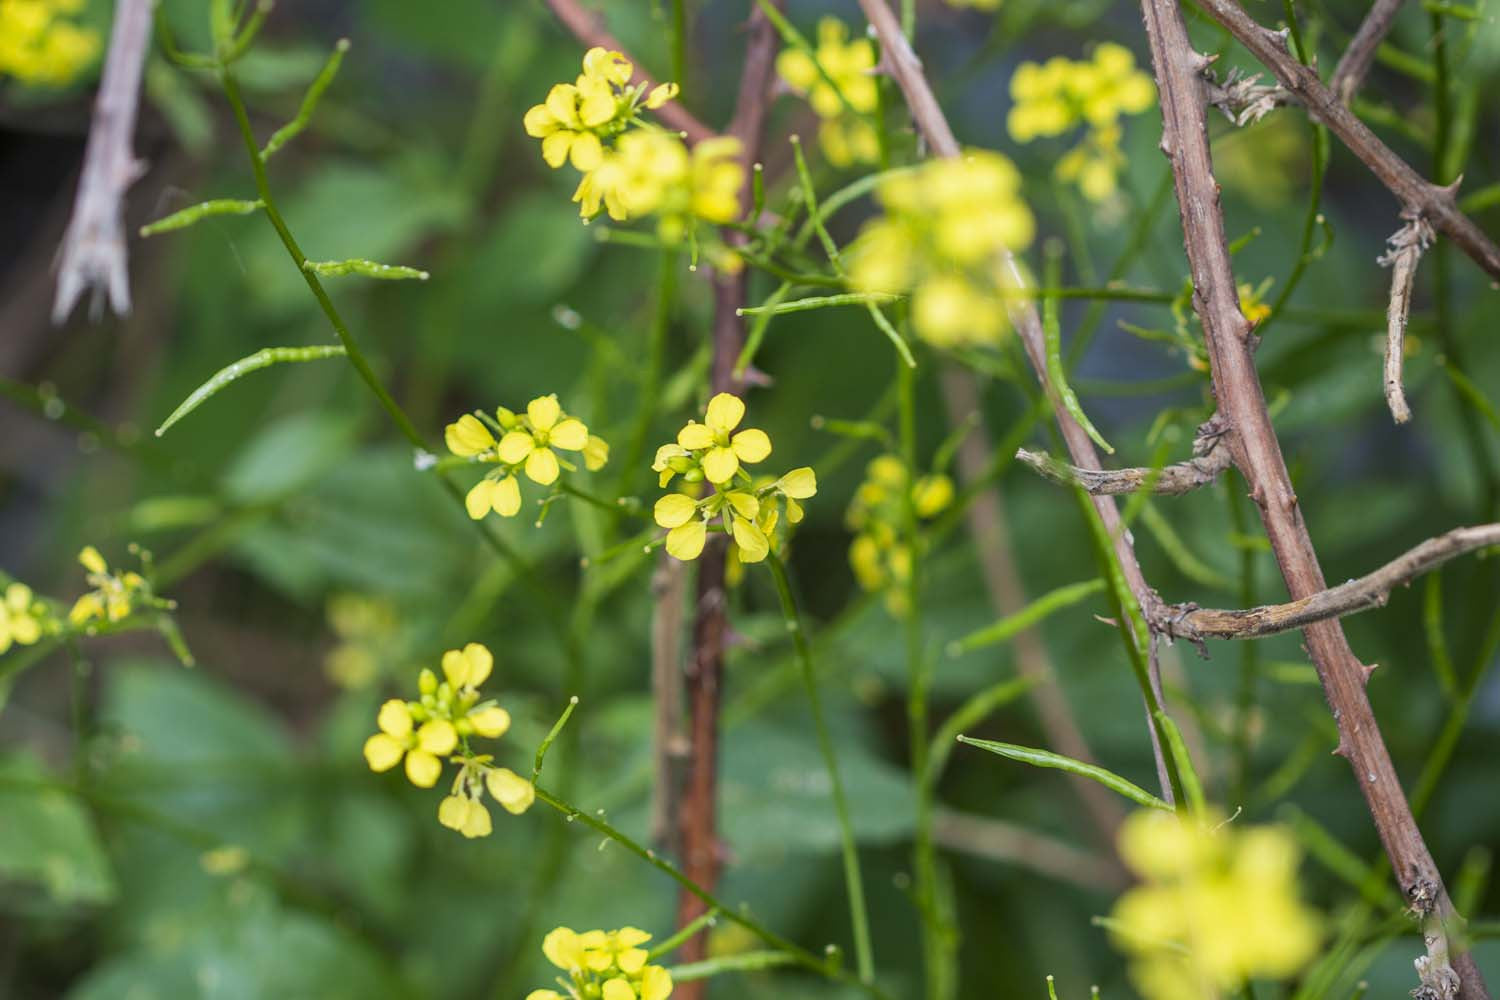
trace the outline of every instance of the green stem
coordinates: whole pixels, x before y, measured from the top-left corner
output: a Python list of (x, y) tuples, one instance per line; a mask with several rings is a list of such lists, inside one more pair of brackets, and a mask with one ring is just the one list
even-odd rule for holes
[(579, 822), (612, 841), (666, 875), (684, 889), (704, 902), (710, 911), (717, 910), (726, 919), (753, 933), (767, 944), (788, 955), (796, 964), (836, 981), (855, 986), (879, 1000), (889, 1000), (888, 996), (871, 982), (860, 979), (772, 931), (740, 909), (727, 906), (652, 850), (647, 849), (597, 815), (576, 808), (542, 786), (535, 786), (536, 799), (560, 813), (570, 822)]
[[(768, 556), (766, 561), (774, 579), (787, 630), (791, 633), (808, 698), (821, 754), (829, 777), (840, 834), (841, 850), (849, 904), (859, 980), (867, 985), (873, 981), (874, 969), (868, 918), (858, 855), (846, 797), (831, 736), (824, 717), (811, 648), (801, 621), (784, 565), (775, 553)], [(704, 893), (697, 892), (706, 902), (713, 903)]]

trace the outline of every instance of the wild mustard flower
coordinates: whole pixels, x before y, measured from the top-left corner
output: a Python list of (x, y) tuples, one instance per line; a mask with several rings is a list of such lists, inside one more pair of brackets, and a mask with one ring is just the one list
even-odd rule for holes
[(866, 116), (876, 111), (878, 104), (878, 87), (875, 75), (876, 54), (873, 42), (867, 38), (848, 39), (847, 25), (835, 17), (824, 17), (818, 24), (818, 44), (812, 54), (800, 48), (786, 48), (778, 55), (776, 66), (779, 75), (791, 89), (805, 96), (820, 120), (819, 136), (820, 144), (829, 163), (842, 168), (860, 162), (874, 162), (879, 156), (878, 132)]
[(554, 86), (543, 103), (534, 106), (526, 112), (523, 123), (528, 135), (542, 140), (542, 156), (549, 166), (557, 168), (568, 162), (583, 173), (595, 169), (602, 161), (605, 142), (636, 122), (639, 108), (657, 109), (675, 97), (678, 91), (676, 83), (660, 84), (647, 95), (645, 83), (631, 87), (629, 82), (634, 73), (634, 66), (619, 53), (594, 46), (584, 54), (581, 73), (573, 84), (561, 83)]
[(1121, 829), (1119, 846), (1122, 858), (1142, 882), (1124, 894), (1114, 907), (1112, 929), (1116, 944), (1131, 956), (1130, 974), (1147, 1000), (1191, 1000), (1231, 994), (1251, 978), (1282, 979), (1296, 974), (1317, 952), (1321, 935), (1318, 915), (1299, 900), (1297, 876), (1299, 849), (1290, 832), (1273, 826), (1241, 830), (1149, 810), (1132, 815)]
[(594, 998), (601, 1000), (666, 1000), (674, 990), (671, 975), (665, 967), (648, 964), (649, 952), (641, 946), (651, 939), (650, 934), (633, 926), (610, 931), (592, 930), (580, 933), (566, 927), (557, 927), (545, 936), (542, 948), (547, 960), (567, 974), (556, 981), (565, 990), (539, 989), (527, 994), (527, 1000), (560, 1000)]
[(709, 403), (703, 422), (691, 421), (678, 433), (676, 441), (659, 447), (652, 468), (659, 473), (659, 486), (666, 488), (680, 475), (683, 488), (696, 491), (706, 481), (713, 491), (702, 498), (688, 493), (669, 493), (658, 500), (653, 511), (657, 525), (669, 529), (665, 544), (669, 555), (684, 561), (698, 558), (706, 544), (707, 532), (717, 517), (721, 529), (732, 536), (739, 561), (747, 563), (763, 561), (772, 549), (771, 536), (779, 516), (776, 504), (787, 502), (789, 522), (800, 522), (803, 513), (799, 502), (816, 494), (816, 478), (813, 470), (804, 466), (757, 488), (745, 466), (758, 463), (769, 457), (772, 447), (769, 437), (760, 429), (738, 429), (746, 411), (743, 401), (730, 393), (719, 393)]
[(698, 218), (718, 225), (732, 221), (739, 215), (739, 194), (744, 181), (740, 141), (729, 136), (700, 141), (690, 152), (678, 136), (660, 130), (641, 128), (625, 133), (598, 167), (584, 176), (574, 196), (584, 219), (593, 218), (603, 208), (616, 222), (656, 214), (659, 234), (665, 242), (674, 243), (683, 239)]
[(31, 645), (38, 641), (44, 633), (49, 623), (49, 618), (45, 606), (36, 600), (30, 588), (19, 582), (11, 582), (0, 596), (0, 654), (4, 653), (13, 645)]
[(1036, 220), (1020, 197), (1021, 175), (1009, 159), (995, 152), (976, 151), (957, 159), (935, 160), (883, 180), (875, 194), (885, 213), (867, 225), (849, 252), (851, 282), (862, 291), (912, 294), (912, 323), (917, 334), (939, 347), (994, 343), (1008, 328), (1004, 294), (1015, 286), (1011, 271), (1004, 261), (1004, 251), (1019, 252), (1032, 242)]
[(911, 578), (913, 555), (901, 532), (908, 490), (917, 517), (924, 520), (934, 517), (950, 505), (954, 495), (953, 481), (946, 475), (936, 473), (921, 477), (909, 485), (906, 466), (898, 456), (888, 454), (876, 457), (868, 465), (865, 479), (857, 489), (846, 513), (846, 525), (855, 534), (849, 552), (850, 565), (860, 586), (869, 592), (884, 592), (887, 608), (895, 615), (904, 615), (908, 607), (904, 584)]
[(10, 75), (28, 85), (60, 86), (71, 82), (93, 63), (99, 51), (100, 40), (97, 32), (79, 27), (65, 17), (80, 12), (85, 0), (0, 0), (0, 77)]
[(71, 625), (80, 626), (92, 621), (116, 622), (128, 616), (132, 611), (144, 606), (171, 607), (170, 602), (161, 602), (154, 598), (147, 582), (139, 573), (128, 571), (121, 573), (112, 572), (97, 549), (90, 545), (80, 551), (78, 559), (87, 571), (86, 580), (94, 589), (80, 596), (71, 608), (68, 618)]
[(397, 624), (395, 608), (389, 601), (358, 594), (338, 594), (328, 600), (325, 619), (339, 642), (324, 658), (324, 669), (328, 676), (341, 687), (355, 689), (366, 687), (379, 676), (381, 662), (396, 636)]
[(1087, 199), (1097, 202), (1107, 201), (1116, 192), (1118, 172), (1126, 162), (1120, 148), (1121, 130), (1118, 122), (1123, 115), (1141, 113), (1153, 105), (1156, 91), (1149, 75), (1137, 68), (1133, 54), (1122, 45), (1107, 42), (1097, 46), (1090, 61), (1075, 61), (1059, 55), (1043, 63), (1023, 62), (1012, 77), (1010, 88), (1014, 104), (1007, 118), (1007, 128), (1013, 140), (1024, 144), (1038, 138), (1064, 135), (1082, 124), (1088, 127), (1085, 139), (1058, 161), (1056, 169), (1059, 179), (1076, 184)]
[(439, 822), (471, 838), (488, 835), (492, 829), (489, 813), (482, 802), (485, 790), (512, 815), (525, 812), (534, 799), (534, 786), (513, 771), (493, 765), (493, 756), (471, 752), (471, 738), (498, 739), (508, 731), (512, 720), (508, 712), (492, 700), (485, 700), (480, 688), (493, 671), (493, 654), (482, 644), (469, 643), (463, 648), (446, 651), (441, 660), (442, 680), (429, 668), (419, 672), (417, 701), (390, 699), (381, 706), (377, 716), (377, 733), (368, 738), (362, 751), (371, 770), (384, 773), (404, 761), (407, 778), (417, 787), (432, 788), (441, 776), (445, 757), (460, 768), (449, 794), (439, 805)]
[(471, 519), (481, 520), (491, 511), (505, 517), (514, 516), (520, 510), (521, 498), (518, 475), (522, 473), (538, 485), (549, 486), (556, 482), (562, 469), (575, 470), (575, 466), (558, 455), (558, 451), (582, 452), (585, 468), (594, 472), (608, 461), (609, 444), (591, 433), (583, 422), (565, 413), (554, 394), (532, 399), (523, 415), (500, 406), (492, 419), (486, 414), (466, 414), (445, 428), (445, 444), (454, 455), (497, 466), (466, 494), (465, 505)]

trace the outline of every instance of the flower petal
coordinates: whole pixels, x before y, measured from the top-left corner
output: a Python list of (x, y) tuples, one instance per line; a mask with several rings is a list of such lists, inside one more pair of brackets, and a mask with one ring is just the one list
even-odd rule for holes
[(567, 418), (556, 424), (549, 433), (549, 444), (553, 447), (573, 451), (583, 450), (589, 441), (589, 435), (586, 425), (574, 418)]
[(693, 498), (679, 493), (664, 495), (655, 504), (653, 513), (656, 524), (672, 530), (684, 524), (693, 517), (697, 510), (697, 501)]
[(415, 786), (425, 788), (433, 787), (441, 775), (442, 765), (438, 757), (421, 750), (414, 750), (406, 754), (405, 769), (407, 777)]
[(762, 461), (771, 454), (772, 447), (769, 437), (760, 429), (747, 429), (734, 435), (731, 443), (734, 451), (742, 462), (751, 463)]
[(492, 831), (492, 822), (489, 812), (480, 801), (471, 800), (466, 819), (460, 831), (464, 837), (472, 839), (489, 835)]
[(712, 430), (705, 425), (695, 422), (688, 422), (677, 435), (677, 442), (680, 447), (689, 451), (704, 449), (712, 446), (714, 442), (714, 436)]
[(602, 995), (602, 1000), (637, 1000), (637, 994), (624, 976), (617, 976), (606, 981), (603, 986)]
[(103, 574), (107, 572), (107, 564), (96, 548), (90, 544), (81, 550), (78, 557), (80, 563), (92, 573)]
[(555, 394), (534, 398), (527, 405), (527, 416), (532, 426), (536, 430), (546, 431), (552, 429), (558, 422), (561, 416), (561, 409)]
[(555, 84), (549, 91), (545, 104), (547, 109), (559, 123), (565, 126), (571, 126), (577, 123), (576, 105), (577, 101), (577, 89), (573, 84)]
[(364, 757), (372, 771), (383, 772), (393, 768), (401, 759), (405, 751), (403, 746), (390, 736), (383, 733), (377, 733), (366, 740), (363, 749)]
[(577, 134), (566, 130), (559, 130), (543, 138), (541, 150), (545, 162), (554, 169), (561, 167), (563, 163), (567, 161), (569, 151)]
[(528, 135), (537, 138), (543, 138), (555, 131), (559, 126), (558, 122), (545, 105), (539, 104), (528, 109), (523, 118), (523, 125)]
[(760, 508), (760, 503), (753, 494), (742, 490), (735, 490), (724, 495), (727, 502), (738, 516), (748, 519), (753, 519), (758, 515)]
[(492, 739), (501, 737), (509, 728), (511, 724), (511, 716), (506, 710), (497, 706), (491, 706), (470, 713), (468, 717), (477, 735)]
[(449, 684), (456, 689), (464, 687), (468, 683), (469, 662), (464, 656), (461, 650), (448, 650), (443, 655), (441, 662), (443, 672)]
[(811, 498), (816, 494), (817, 488), (815, 471), (809, 467), (800, 467), (787, 473), (778, 481), (777, 486), (782, 493), (789, 498), (799, 500)]
[(705, 453), (701, 461), (703, 472), (709, 482), (719, 485), (729, 482), (739, 469), (739, 460), (733, 449), (726, 447), (714, 447)]
[(495, 480), (487, 478), (480, 480), (465, 496), (465, 507), (469, 517), (474, 520), (482, 520), (489, 512), (492, 506), (493, 493), (497, 484)]
[(383, 703), (378, 713), (377, 720), (378, 728), (384, 733), (398, 740), (404, 740), (411, 733), (413, 726), (410, 711), (406, 703), (398, 699), (390, 699)]
[(576, 133), (574, 140), (569, 149), (570, 161), (575, 168), (584, 173), (595, 170), (603, 161), (603, 147), (598, 137), (591, 132)]
[(727, 433), (735, 428), (743, 418), (745, 411), (745, 405), (742, 400), (730, 393), (719, 393), (711, 399), (708, 405), (705, 422), (714, 432)]
[(440, 803), (438, 814), (438, 818), (441, 825), (454, 830), (461, 830), (467, 819), (471, 800), (466, 797), (455, 795), (451, 795), (444, 798)]
[(644, 949), (638, 948), (627, 948), (616, 953), (615, 960), (619, 970), (629, 975), (633, 975), (641, 970), (645, 964), (650, 954)]
[(419, 751), (438, 756), (450, 754), (457, 745), (457, 734), (454, 725), (445, 719), (432, 719), (422, 725), (417, 731), (417, 743)]
[(526, 476), (541, 485), (551, 485), (558, 477), (560, 469), (556, 456), (550, 449), (545, 447), (534, 450), (526, 460), (525, 469)]
[(588, 471), (596, 471), (604, 467), (608, 463), (610, 447), (604, 439), (594, 435), (589, 435), (583, 449), (585, 466)]
[(751, 521), (736, 517), (732, 519), (732, 529), (735, 542), (739, 549), (741, 561), (747, 563), (763, 561), (769, 553), (769, 542), (764, 533)]
[(521, 498), (518, 481), (515, 476), (508, 476), (497, 482), (491, 497), (492, 507), (497, 514), (506, 517), (512, 517), (520, 510)]
[(531, 434), (524, 431), (517, 430), (506, 433), (498, 444), (497, 453), (501, 461), (511, 465), (517, 464), (525, 460), (535, 448), (535, 442)]
[(557, 927), (544, 937), (542, 948), (544, 955), (555, 966), (566, 971), (570, 971), (581, 968), (583, 963), (582, 947), (577, 933), (566, 927)]
[(700, 519), (694, 519), (669, 531), (666, 540), (666, 549), (669, 555), (681, 561), (690, 561), (700, 556), (706, 541), (706, 523)]
[(663, 966), (647, 966), (640, 982), (640, 1000), (667, 1000), (673, 990), (674, 986), (670, 972)]
[(12, 612), (21, 613), (26, 612), (33, 602), (33, 593), (27, 585), (19, 582), (13, 582), (5, 590), (5, 604)]
[(467, 684), (472, 687), (478, 687), (490, 676), (493, 666), (493, 655), (487, 647), (481, 644), (472, 642), (465, 645), (463, 655), (469, 665), (469, 673), (467, 679)]
[(532, 782), (505, 768), (495, 768), (486, 775), (486, 786), (495, 800), (512, 815), (519, 815), (525, 812), (535, 800), (535, 789)]
[(450, 451), (457, 455), (466, 457), (474, 455), (493, 447), (496, 441), (488, 428), (472, 414), (465, 414), (457, 421), (448, 425), (445, 429), (445, 442)]

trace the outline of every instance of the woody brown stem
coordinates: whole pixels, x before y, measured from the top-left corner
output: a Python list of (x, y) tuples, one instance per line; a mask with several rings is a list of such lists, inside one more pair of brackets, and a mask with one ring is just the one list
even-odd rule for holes
[[(960, 156), (961, 149), (922, 70), (921, 62), (902, 32), (897, 18), (885, 0), (860, 0), (860, 5), (876, 35), (882, 49), (882, 68), (891, 75), (901, 90), (919, 132), (935, 155), (946, 157)], [(1037, 378), (1047, 395), (1057, 423), (1075, 465), (1084, 469), (1100, 469), (1099, 457), (1088, 434), (1063, 405), (1046, 374), (1045, 340), (1038, 312), (1028, 297), (1008, 298), (1008, 310)], [(1092, 501), (1112, 541), (1115, 558), (1136, 601), (1144, 607), (1153, 593), (1146, 583), (1135, 554), (1130, 534), (1124, 529), (1117, 506), (1111, 497), (1095, 496)], [(1148, 728), (1163, 798), (1172, 800), (1171, 783), (1156, 728), (1148, 717)], [(1158, 703), (1162, 701), (1161, 682), (1154, 658), (1150, 659), (1149, 680)], [(1028, 286), (1013, 258), (1007, 252), (1005, 263), (1017, 288)]]
[(1371, 67), (1376, 51), (1389, 31), (1404, 0), (1374, 0), (1374, 2), (1336, 65), (1330, 84), (1331, 91), (1345, 104), (1349, 104), (1361, 86)]
[(1079, 486), (1092, 495), (1118, 495), (1131, 494), (1144, 489), (1156, 495), (1181, 495), (1210, 484), (1233, 463), (1228, 448), (1220, 444), (1225, 427), (1215, 418), (1200, 427), (1194, 446), (1195, 457), (1187, 461), (1156, 468), (1137, 467), (1108, 470), (1078, 468), (1059, 461), (1044, 453), (1018, 449), (1016, 457), (1046, 479), (1062, 484)]
[[(1213, 173), (1201, 79), (1209, 60), (1193, 50), (1177, 0), (1141, 0), (1163, 116), (1162, 148), (1171, 162), (1194, 290), (1194, 306), (1202, 322), (1220, 414), (1228, 422), (1231, 454), (1249, 484), (1291, 598), (1302, 601), (1327, 589), (1267, 408), (1253, 360), (1254, 337), (1239, 306), (1217, 185)], [(1316, 667), (1339, 732), (1338, 752), (1349, 760), (1395, 874), (1408, 900), (1423, 913), (1437, 913), (1441, 922), (1454, 927), (1460, 922), (1404, 795), (1365, 691), (1368, 672), (1352, 652), (1337, 618), (1305, 625), (1306, 647)], [(1201, 0), (1203, 6), (1255, 52), (1333, 131), (1355, 138), (1367, 155), (1378, 142), (1285, 48), (1278, 36), (1254, 24), (1229, 0)], [(1463, 982), (1459, 996), (1465, 1000), (1480, 1000), (1489, 996), (1471, 956), (1454, 956), (1453, 965)], [(1388, 157), (1374, 156), (1381, 170), (1422, 196), (1436, 190), (1385, 151)], [(1402, 198), (1409, 207), (1416, 198)]]

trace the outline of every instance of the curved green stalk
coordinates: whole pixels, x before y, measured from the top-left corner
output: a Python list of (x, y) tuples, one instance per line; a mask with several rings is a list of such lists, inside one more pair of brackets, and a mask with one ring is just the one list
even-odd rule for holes
[(251, 372), (280, 363), (304, 362), (345, 356), (346, 350), (342, 345), (317, 345), (306, 347), (279, 347), (265, 348), (222, 368), (191, 393), (153, 433), (158, 437), (230, 383)]

